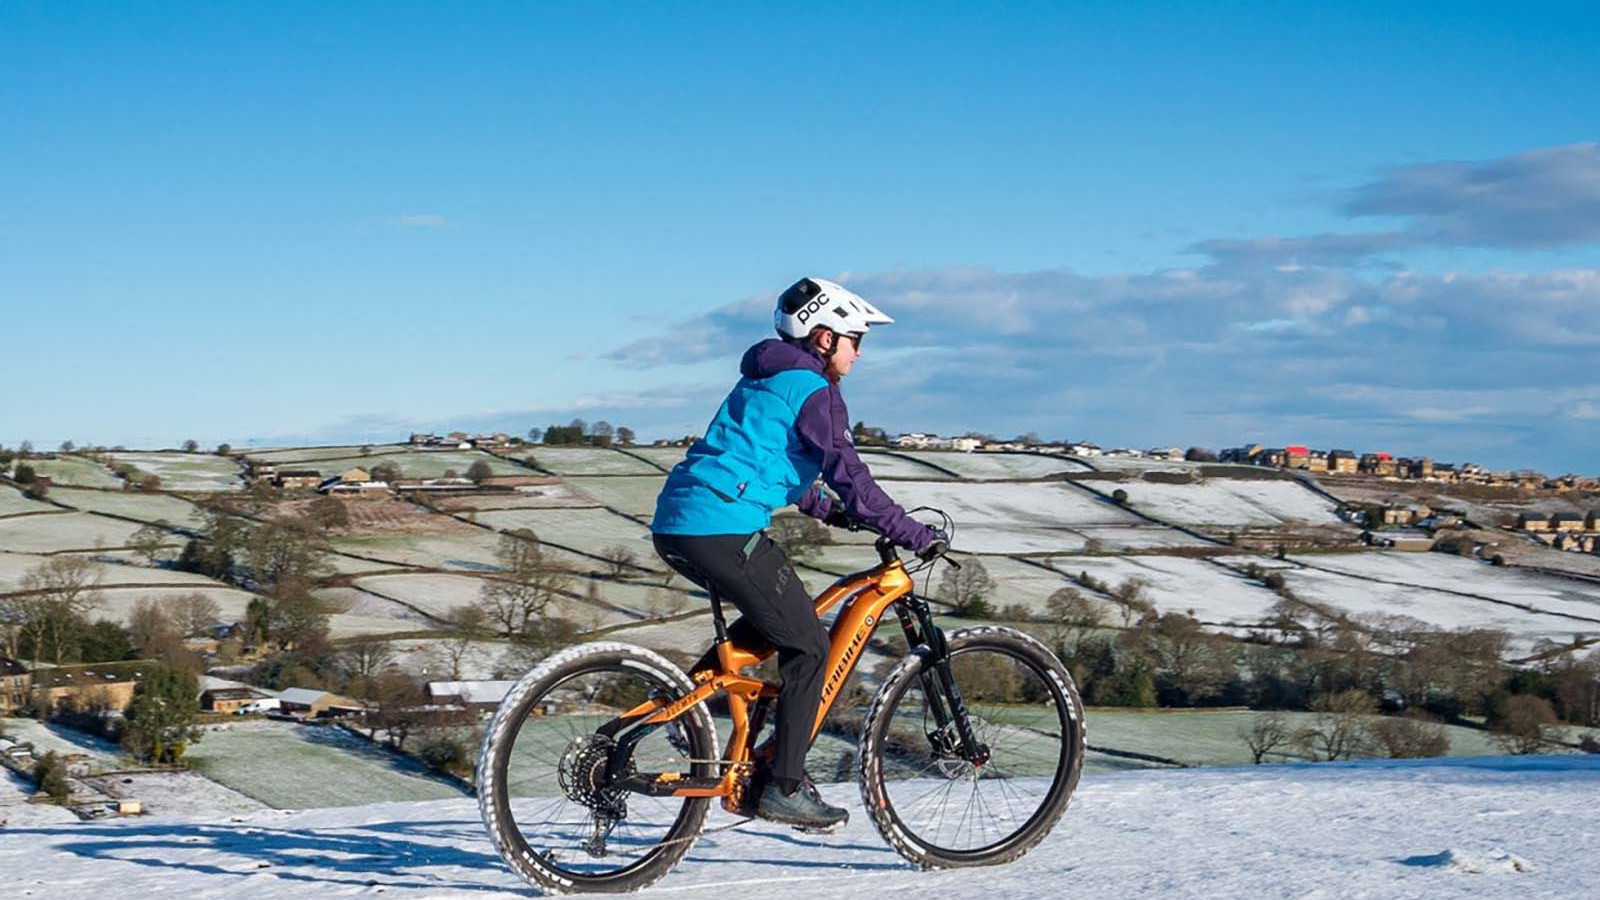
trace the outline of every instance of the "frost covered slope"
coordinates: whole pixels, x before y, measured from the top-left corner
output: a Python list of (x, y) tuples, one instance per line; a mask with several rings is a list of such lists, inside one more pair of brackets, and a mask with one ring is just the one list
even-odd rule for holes
[[(1592, 805), (1600, 789), (1600, 759), (1554, 756), (1149, 772), (1085, 777), (1072, 807), (1051, 838), (1020, 862), (1001, 868), (925, 873), (910, 869), (882, 844), (863, 816), (852, 785), (825, 785), (824, 793), (853, 807), (852, 823), (840, 834), (814, 838), (761, 822), (705, 837), (678, 869), (646, 893), (658, 896), (699, 896), (724, 889), (815, 900), (862, 892), (914, 891), (918, 898), (1065, 896), (1135, 898), (1516, 898), (1522, 900), (1593, 897), (1600, 878), (1600, 834)], [(293, 813), (263, 812), (212, 820), (153, 819), (0, 828), (0, 864), (10, 896), (79, 900), (155, 896), (276, 900), (382, 895), (392, 898), (509, 898), (533, 893), (505, 870), (481, 832), (474, 802), (464, 800), (380, 805)], [(711, 825), (731, 821), (716, 812)]]

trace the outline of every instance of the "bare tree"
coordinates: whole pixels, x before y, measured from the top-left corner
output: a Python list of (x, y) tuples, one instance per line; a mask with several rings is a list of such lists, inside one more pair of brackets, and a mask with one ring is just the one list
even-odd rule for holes
[(171, 603), (173, 619), (184, 636), (194, 636), (210, 634), (220, 618), (221, 610), (218, 603), (203, 593), (191, 592), (174, 598)]
[(324, 532), (334, 528), (347, 528), (350, 524), (350, 517), (346, 504), (337, 498), (330, 496), (323, 496), (314, 500), (307, 506), (306, 517)]
[(608, 567), (610, 575), (614, 578), (621, 579), (637, 566), (637, 555), (630, 549), (621, 545), (613, 545), (604, 549), (601, 554)]
[(976, 617), (985, 614), (989, 607), (989, 599), (996, 585), (979, 559), (971, 558), (962, 563), (962, 568), (947, 567), (942, 575), (938, 591), (939, 596), (953, 606), (958, 614)]
[(1537, 753), (1547, 742), (1547, 729), (1558, 721), (1552, 704), (1544, 698), (1526, 694), (1516, 694), (1506, 701), (1504, 711), (1491, 722), (1490, 729), (1495, 741), (1508, 753), (1522, 755)]
[(152, 598), (143, 598), (136, 602), (128, 618), (128, 628), (130, 644), (138, 655), (145, 656), (146, 650), (152, 647), (165, 635), (177, 636), (176, 627), (163, 604)]
[(570, 584), (572, 576), (569, 571), (545, 557), (537, 536), (530, 530), (523, 529), (502, 534), (496, 553), (503, 572), (484, 580), (478, 604), (506, 637), (533, 634), (550, 604)]
[(128, 540), (126, 546), (145, 558), (148, 565), (155, 566), (168, 537), (167, 523), (163, 520), (141, 526)]
[(490, 620), (482, 606), (469, 604), (452, 607), (445, 616), (445, 621), (452, 627), (452, 631), (440, 641), (439, 650), (441, 661), (448, 669), (451, 680), (459, 680), (462, 676), (462, 664), (465, 656), (470, 650), (474, 643), (483, 639)]
[(1121, 606), (1120, 613), (1123, 627), (1128, 627), (1133, 623), (1155, 615), (1156, 607), (1147, 599), (1148, 580), (1135, 576), (1125, 580), (1110, 591), (1111, 600)]
[(20, 635), (30, 640), (35, 662), (48, 649), (55, 664), (59, 665), (65, 656), (73, 628), (99, 601), (98, 588), (100, 577), (93, 564), (83, 557), (57, 554), (23, 575), (17, 593), (0, 599), (0, 619), (14, 625)]
[(353, 679), (367, 679), (375, 676), (394, 663), (394, 645), (388, 640), (364, 640), (348, 644), (341, 651), (339, 657), (340, 664), (347, 677)]
[(306, 519), (271, 519), (252, 529), (244, 550), (246, 562), (261, 581), (274, 583), (289, 580), (309, 582), (326, 574), (329, 569), (326, 559), (329, 549), (315, 525)]
[(1281, 747), (1287, 746), (1293, 738), (1286, 717), (1280, 712), (1272, 711), (1255, 715), (1247, 727), (1241, 726), (1239, 733), (1249, 750), (1254, 764), (1260, 765), (1266, 756)]
[(1376, 745), (1389, 758), (1428, 758), (1442, 756), (1449, 752), (1450, 744), (1449, 736), (1443, 724), (1420, 712), (1401, 716), (1382, 717), (1370, 723), (1369, 730)]
[(1084, 637), (1104, 625), (1106, 610), (1102, 604), (1086, 596), (1076, 588), (1060, 588), (1051, 594), (1045, 604), (1051, 624), (1053, 642), (1069, 656), (1075, 654), (1078, 645)]
[(1365, 726), (1367, 718), (1376, 712), (1376, 704), (1367, 692), (1352, 689), (1318, 696), (1311, 705), (1316, 715), (1314, 723), (1296, 734), (1296, 741), (1307, 756), (1330, 761), (1347, 760), (1359, 755), (1367, 755), (1371, 748), (1370, 736)]

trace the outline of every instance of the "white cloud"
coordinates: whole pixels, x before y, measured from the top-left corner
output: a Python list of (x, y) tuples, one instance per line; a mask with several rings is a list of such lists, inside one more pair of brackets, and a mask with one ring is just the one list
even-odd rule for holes
[(445, 216), (436, 214), (402, 214), (396, 220), (397, 224), (408, 227), (438, 228), (449, 227), (453, 224)]

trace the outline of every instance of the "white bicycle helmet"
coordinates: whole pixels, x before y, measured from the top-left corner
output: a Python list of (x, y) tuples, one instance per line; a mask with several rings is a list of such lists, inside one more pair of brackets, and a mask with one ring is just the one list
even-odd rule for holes
[(834, 282), (818, 278), (806, 277), (795, 283), (780, 296), (774, 314), (775, 327), (780, 334), (793, 339), (804, 339), (820, 326), (839, 334), (865, 334), (874, 324), (889, 324), (895, 321), (863, 298)]

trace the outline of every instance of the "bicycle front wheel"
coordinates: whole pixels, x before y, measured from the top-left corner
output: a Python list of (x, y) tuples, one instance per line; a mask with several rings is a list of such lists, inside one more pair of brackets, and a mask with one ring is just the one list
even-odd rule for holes
[[(665, 875), (686, 853), (703, 826), (709, 801), (705, 798), (658, 797), (625, 791), (606, 772), (612, 741), (600, 728), (651, 697), (680, 697), (694, 689), (683, 671), (656, 653), (622, 643), (594, 643), (556, 653), (522, 678), (507, 694), (485, 736), (478, 769), (480, 810), (496, 849), (509, 866), (526, 880), (551, 893), (637, 891)], [(709, 715), (702, 704), (649, 733), (636, 746), (626, 772), (676, 772), (703, 778), (716, 775), (717, 739)]]
[(901, 855), (925, 869), (999, 864), (1017, 859), (1045, 838), (1064, 812), (1081, 772), (1086, 747), (1082, 705), (1069, 673), (1045, 646), (1017, 630), (998, 627), (977, 627), (948, 633), (951, 669), (977, 741), (988, 747), (988, 759), (978, 765), (967, 760), (954, 722), (940, 727), (929, 700), (942, 692), (921, 656), (909, 656), (886, 678), (869, 709), (863, 729), (859, 774), (863, 803), (882, 837)]

